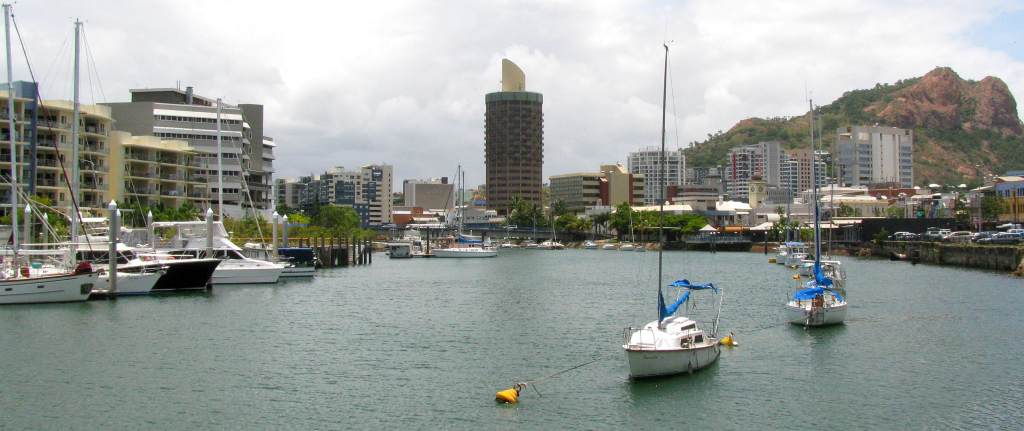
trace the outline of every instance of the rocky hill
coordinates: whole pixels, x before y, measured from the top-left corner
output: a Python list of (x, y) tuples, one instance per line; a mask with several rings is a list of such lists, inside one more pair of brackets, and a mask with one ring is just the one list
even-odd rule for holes
[[(1004, 82), (998, 78), (986, 77), (980, 81), (963, 80), (951, 68), (939, 67), (921, 77), (903, 80), (890, 84), (879, 84), (871, 89), (849, 91), (833, 102), (820, 108), (819, 113), (823, 139), (826, 149), (834, 145), (836, 129), (840, 127), (877, 124), (911, 129), (915, 132), (914, 153), (915, 184), (940, 183), (944, 184), (979, 183), (985, 174), (1024, 168), (1024, 127), (1018, 115), (1015, 99)], [(715, 165), (722, 163), (728, 150), (734, 146), (769, 140), (782, 141), (787, 148), (809, 148), (808, 118), (806, 112), (796, 117), (752, 118), (741, 121), (726, 132), (716, 133), (703, 142), (696, 142), (687, 150), (691, 166)]]

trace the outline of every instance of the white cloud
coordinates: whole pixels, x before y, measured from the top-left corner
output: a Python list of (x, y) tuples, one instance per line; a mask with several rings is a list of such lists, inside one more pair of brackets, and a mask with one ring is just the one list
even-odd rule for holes
[[(194, 85), (200, 94), (241, 102), (266, 104), (266, 132), (278, 139), (278, 174), (290, 176), (319, 172), (330, 166), (383, 162), (395, 164), (396, 178), (451, 175), (457, 162), (467, 166), (469, 184), (483, 183), (483, 95), (499, 87), (501, 57), (510, 57), (526, 71), (528, 89), (545, 93), (545, 175), (593, 169), (600, 163), (624, 161), (628, 151), (659, 142), (662, 40), (672, 39), (672, 90), (678, 118), (669, 118), (682, 143), (701, 139), (746, 117), (800, 114), (805, 108), (805, 87), (823, 104), (848, 90), (920, 75), (939, 65), (949, 65), (965, 77), (1001, 76), (1016, 94), (1024, 87), (1024, 61), (979, 45), (966, 32), (1019, 5), (990, 2), (871, 1), (785, 2), (540, 1), (448, 2), (306, 2), (157, 0), (137, 2), (105, 0), (18, 2), (15, 13), (48, 98), (70, 98), (68, 47), (61, 42), (71, 37), (73, 15), (85, 19), (91, 48), (108, 102), (128, 99), (128, 88)], [(26, 78), (22, 60), (17, 56), (16, 77)], [(82, 89), (87, 102), (99, 91)], [(674, 146), (676, 132), (669, 130), (669, 145)]]

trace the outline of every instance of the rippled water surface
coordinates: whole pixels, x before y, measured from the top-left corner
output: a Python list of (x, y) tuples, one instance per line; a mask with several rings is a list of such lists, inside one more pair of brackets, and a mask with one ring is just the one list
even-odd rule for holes
[[(846, 325), (810, 330), (782, 324), (782, 304), (792, 287), (791, 272), (755, 253), (667, 252), (666, 280), (685, 277), (695, 281), (712, 281), (726, 290), (721, 327), (736, 334), (742, 346), (724, 350), (719, 363), (695, 375), (639, 382), (629, 382), (621, 346), (623, 327), (641, 325), (656, 317), (654, 289), (657, 253), (573, 250), (560, 251), (512, 250), (495, 259), (463, 260), (431, 259), (389, 260), (379, 253), (371, 266), (322, 271), (315, 279), (255, 287), (220, 287), (208, 294), (167, 295), (73, 304), (0, 307), (0, 428), (21, 429), (371, 428), (574, 429), (631, 428), (799, 429), (1024, 427), (1024, 348), (1018, 337), (1024, 333), (1024, 280), (1002, 274), (874, 260), (846, 259), (850, 308)], [(539, 394), (529, 389), (518, 406), (496, 406), (492, 395), (516, 381), (538, 378), (595, 358), (599, 361), (538, 384)], [(694, 313), (707, 313), (710, 303), (702, 296)]]

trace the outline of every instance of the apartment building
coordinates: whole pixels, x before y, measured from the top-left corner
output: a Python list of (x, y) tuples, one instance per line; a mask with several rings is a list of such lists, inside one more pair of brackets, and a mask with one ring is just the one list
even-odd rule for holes
[[(168, 140), (183, 140), (198, 153), (194, 156), (202, 167), (194, 175), (204, 181), (215, 211), (220, 198), (224, 202), (223, 214), (232, 217), (242, 217), (254, 210), (268, 215), (271, 203), (270, 188), (273, 171), (273, 152), (276, 145), (272, 139), (263, 135), (263, 110), (261, 105), (247, 104), (232, 105), (220, 103), (220, 131), (218, 132), (218, 108), (216, 100), (194, 94), (192, 86), (183, 91), (175, 88), (131, 89), (131, 102), (108, 103), (115, 121), (115, 128), (136, 135), (149, 135)], [(218, 135), (220, 139), (220, 153), (221, 167), (218, 172)]]
[(305, 188), (300, 199), (300, 206), (306, 209), (321, 205), (332, 205), (347, 206), (353, 208), (359, 216), (364, 227), (375, 227), (390, 223), (393, 204), (391, 198), (393, 167), (382, 163), (381, 165), (366, 165), (356, 170), (347, 170), (342, 167), (330, 168), (321, 175), (301, 178), (298, 182), (304, 186), (295, 186), (297, 190)]
[[(828, 152), (820, 151), (814, 153), (809, 149), (799, 149), (783, 153), (780, 165), (780, 181), (778, 185), (792, 192), (792, 196), (798, 196), (802, 192), (809, 189), (813, 186), (814, 170), (817, 169), (817, 186), (821, 187), (831, 183), (827, 173), (827, 165), (826, 160), (829, 156)], [(812, 164), (812, 160), (817, 164), (816, 168)]]
[(126, 132), (111, 132), (111, 152), (109, 170), (111, 195), (120, 197), (119, 201), (130, 203), (139, 203), (145, 206), (153, 206), (178, 207), (187, 202), (198, 208), (208, 207), (210, 203), (210, 196), (205, 182), (196, 173), (202, 169), (198, 157), (199, 153), (184, 140), (165, 140), (152, 136), (133, 136)]
[(881, 183), (897, 183), (902, 187), (913, 187), (913, 132), (907, 129), (879, 126), (852, 126), (837, 129), (838, 176), (846, 186), (857, 186)]
[[(643, 201), (645, 205), (656, 205), (663, 195), (668, 197), (661, 188), (662, 180), (660, 167), (661, 153), (660, 147), (648, 147), (629, 153), (627, 164), (629, 173), (641, 176), (645, 179), (644, 188), (644, 197)], [(679, 149), (665, 152), (665, 175), (664, 182), (666, 186), (679, 186), (684, 184), (684, 177), (686, 170), (686, 155)]]
[(780, 185), (781, 177), (781, 167), (782, 155), (780, 142), (774, 141), (766, 141), (751, 145), (746, 145), (732, 148), (728, 154), (725, 167), (727, 184), (727, 192), (732, 199), (748, 200), (750, 181), (755, 177), (761, 178), (767, 185)]
[[(36, 83), (19, 81), (14, 83), (15, 152), (18, 183), (26, 194), (44, 196), (57, 208), (69, 208), (71, 204), (71, 188), (64, 179), (64, 170), (71, 179), (75, 168), (72, 162), (72, 128), (74, 107), (72, 101), (46, 100), (40, 106), (36, 98)], [(109, 137), (112, 121), (110, 109), (104, 106), (80, 104), (78, 148), (78, 206), (83, 210), (107, 207), (105, 202), (118, 197), (110, 191), (109, 165), (110, 147)], [(0, 126), (0, 139), (6, 142), (0, 146), (0, 167), (4, 178), (9, 178), (11, 159), (9, 140), (11, 135), (8, 122), (7, 100), (11, 92), (4, 88), (0, 92), (3, 120)], [(4, 213), (9, 212), (10, 186), (6, 182), (0, 185), (0, 200), (5, 204)]]

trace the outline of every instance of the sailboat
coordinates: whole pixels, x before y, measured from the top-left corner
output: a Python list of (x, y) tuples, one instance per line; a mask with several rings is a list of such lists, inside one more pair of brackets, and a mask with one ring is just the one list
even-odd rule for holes
[(623, 243), (618, 246), (618, 251), (625, 252), (632, 252), (634, 247), (633, 246), (633, 210), (631, 209), (629, 213), (630, 221), (630, 243)]
[[(847, 309), (847, 303), (843, 296), (834, 287), (833, 280), (826, 276), (822, 269), (821, 253), (820, 220), (817, 180), (817, 164), (812, 160), (812, 184), (814, 208), (814, 261), (812, 279), (806, 282), (801, 289), (797, 290), (786, 304), (787, 317), (791, 323), (806, 326), (821, 326), (840, 323), (845, 320)], [(813, 102), (810, 102), (810, 114), (812, 153), (812, 158), (815, 148), (813, 119), (814, 111)]]
[(458, 169), (459, 197), (457, 219), (458, 231), (453, 243), (448, 247), (432, 249), (432, 253), (434, 257), (445, 258), (488, 258), (497, 256), (498, 252), (496, 248), (486, 246), (481, 238), (463, 234), (464, 212), (464, 174), (460, 165)]
[(553, 215), (549, 217), (552, 230), (552, 239), (544, 241), (539, 244), (537, 248), (541, 249), (552, 250), (560, 250), (565, 248), (565, 246), (557, 241), (557, 236), (554, 219)]
[[(19, 153), (16, 146), (15, 110), (10, 38), (11, 4), (3, 4), (5, 22), (7, 77), (7, 117), (8, 135), (10, 139), (10, 171), (9, 180), (10, 190), (11, 244), (8, 255), (3, 256), (2, 267), (0, 267), (0, 304), (66, 302), (77, 302), (87, 300), (97, 281), (98, 273), (93, 271), (88, 261), (75, 264), (73, 253), (51, 271), (43, 271), (33, 270), (38, 263), (29, 263), (28, 258), (31, 253), (22, 249), (18, 236), (18, 195), (17, 164), (16, 157)], [(72, 148), (77, 149), (79, 104), (78, 103), (78, 40), (80, 22), (75, 22), (75, 45), (74, 116), (72, 126)], [(72, 195), (73, 206), (77, 196)]]
[[(718, 309), (711, 332), (705, 332), (694, 319), (674, 314), (687, 302), (692, 292), (708, 290), (717, 293), (722, 292), (712, 284), (695, 284), (683, 279), (669, 285), (681, 290), (680, 296), (670, 305), (666, 307), (662, 287), (663, 251), (665, 242), (664, 227), (664, 196), (662, 196), (659, 212), (659, 236), (657, 293), (658, 319), (638, 328), (629, 327), (624, 330), (624, 348), (631, 378), (656, 377), (697, 371), (715, 362), (721, 354), (717, 331), (722, 301), (719, 294)], [(663, 113), (661, 135), (661, 189), (664, 194), (665, 120), (667, 80), (668, 47), (665, 43), (665, 76), (663, 86)]]

